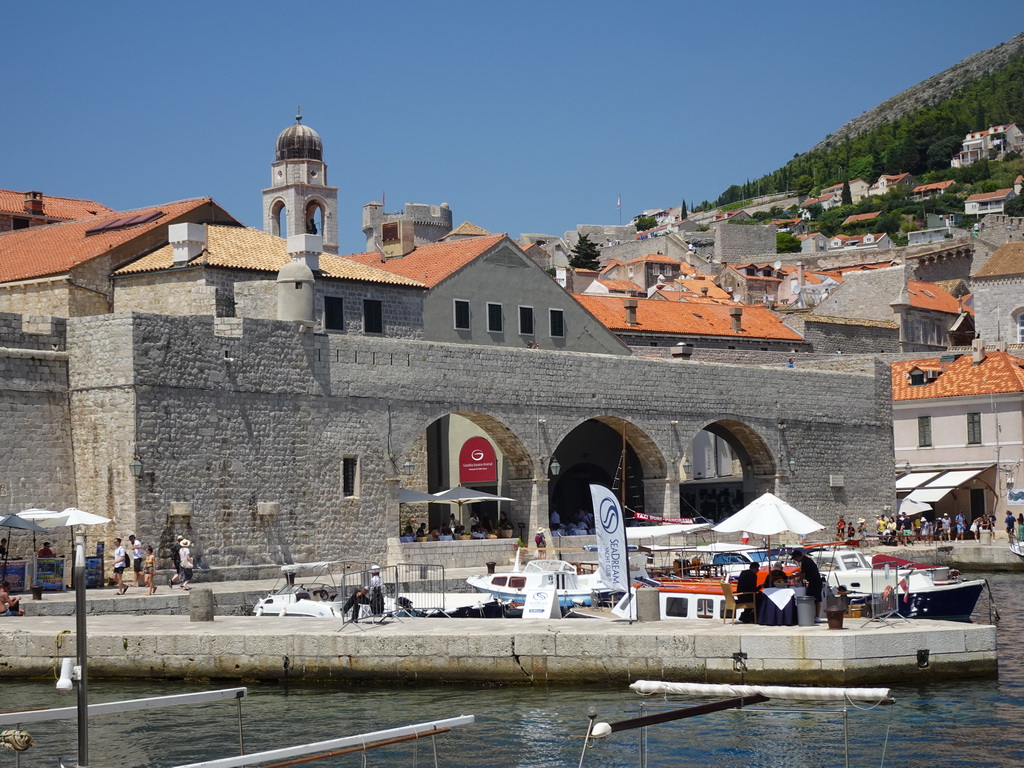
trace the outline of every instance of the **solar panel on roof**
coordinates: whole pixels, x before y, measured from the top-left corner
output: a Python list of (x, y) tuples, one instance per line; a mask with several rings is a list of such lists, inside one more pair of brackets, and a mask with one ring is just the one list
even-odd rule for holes
[(149, 222), (165, 215), (163, 211), (150, 211), (145, 213), (139, 214), (129, 217), (121, 217), (102, 223), (90, 228), (85, 232), (86, 236), (116, 230)]

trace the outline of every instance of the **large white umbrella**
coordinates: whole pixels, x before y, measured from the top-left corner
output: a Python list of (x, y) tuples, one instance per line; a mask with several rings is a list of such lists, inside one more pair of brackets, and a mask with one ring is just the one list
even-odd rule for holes
[(803, 537), (825, 527), (796, 509), (767, 490), (764, 494), (715, 526), (713, 530), (719, 532), (740, 532), (744, 531), (768, 537), (768, 549), (771, 553), (770, 536), (789, 531)]
[(111, 522), (110, 518), (71, 507), (60, 512), (40, 509), (33, 509), (22, 512), (20, 516), (26, 519), (32, 520), (44, 528), (52, 529), (60, 527), (84, 525), (96, 525)]
[(654, 540), (680, 534), (692, 534), (707, 530), (711, 526), (703, 524), (666, 524), (651, 526), (644, 526), (626, 527), (626, 533), (627, 541), (631, 543)]
[(451, 489), (433, 494), (435, 502), (455, 504), (459, 507), (459, 519), (464, 523), (462, 519), (463, 506), (470, 503), (488, 501), (513, 501), (513, 499), (459, 486)]

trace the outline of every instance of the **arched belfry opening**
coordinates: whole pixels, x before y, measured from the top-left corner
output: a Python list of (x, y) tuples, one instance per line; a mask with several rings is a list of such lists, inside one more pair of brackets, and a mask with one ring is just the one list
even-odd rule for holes
[(777, 463), (770, 447), (757, 431), (748, 425), (734, 419), (722, 419), (707, 425), (693, 437), (686, 448), (680, 471), (680, 510), (683, 517), (700, 516), (717, 522), (736, 512), (766, 490), (775, 490)]
[(338, 189), (327, 184), (327, 165), (324, 161), (323, 143), (318, 133), (303, 123), (300, 113), (294, 123), (278, 135), (275, 147), (275, 158), (271, 166), (271, 185), (263, 191), (264, 230), (284, 238), (296, 235), (314, 234), (322, 236), (324, 252), (338, 253), (338, 232), (337, 227)]

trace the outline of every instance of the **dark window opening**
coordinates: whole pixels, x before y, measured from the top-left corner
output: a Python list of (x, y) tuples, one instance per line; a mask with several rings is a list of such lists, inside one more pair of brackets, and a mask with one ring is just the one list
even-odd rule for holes
[(519, 307), (519, 331), (521, 335), (534, 335), (534, 313), (532, 307)]
[(470, 330), (470, 302), (463, 300), (454, 300), (454, 328), (460, 330)]
[(503, 333), (503, 318), (502, 305), (498, 304), (488, 303), (487, 307), (488, 323), (488, 331), (494, 333)]
[(381, 300), (364, 299), (364, 333), (382, 334), (384, 330), (382, 304)]
[(325, 296), (324, 301), (324, 326), (325, 330), (331, 330), (340, 331), (345, 329), (344, 318), (343, 300), (341, 297)]
[(551, 337), (564, 337), (564, 318), (563, 311), (558, 309), (551, 309), (549, 313), (550, 333)]

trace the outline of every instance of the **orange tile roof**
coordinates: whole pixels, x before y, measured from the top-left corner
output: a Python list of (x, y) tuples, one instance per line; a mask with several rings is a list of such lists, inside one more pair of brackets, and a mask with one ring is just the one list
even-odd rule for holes
[(843, 221), (842, 225), (844, 226), (848, 224), (864, 221), (868, 221), (877, 218), (881, 215), (881, 211), (875, 212), (852, 215)]
[(1009, 242), (1000, 246), (986, 262), (982, 268), (971, 277), (975, 278), (988, 278), (1014, 276), (1024, 276), (1024, 242)]
[(969, 196), (966, 201), (973, 201), (994, 200), (1003, 199), (1013, 192), (1013, 188), (1007, 188), (985, 193), (981, 193)]
[(706, 278), (679, 278), (675, 282), (694, 294), (698, 296), (704, 295), (703, 289), (707, 287), (707, 298), (727, 299), (731, 299), (731, 295), (711, 280)]
[[(199, 265), (270, 272), (275, 273), (290, 260), (285, 239), (253, 228), (218, 225), (206, 225), (207, 242), (202, 254), (191, 261), (189, 265)], [(423, 283), (332, 254), (322, 252), (319, 259), (321, 276), (327, 277), (423, 288)], [(119, 276), (146, 273), (173, 268), (173, 247), (167, 244), (117, 270), (114, 274)]]
[[(197, 208), (213, 202), (211, 198), (198, 198), (128, 211), (116, 212), (79, 220), (17, 230), (0, 234), (0, 283), (58, 275), (124, 244)], [(129, 217), (143, 216), (155, 213), (163, 214), (152, 220), (126, 227), (87, 235), (87, 231), (102, 224)]]
[[(68, 220), (75, 220), (115, 212), (111, 208), (89, 200), (50, 196), (42, 195), (43, 209), (42, 215), (46, 217)], [(0, 212), (18, 215), (26, 215), (24, 208), (24, 193), (10, 190), (0, 190)]]
[[(1024, 360), (1006, 352), (988, 351), (983, 361), (975, 366), (971, 352), (964, 354), (952, 363), (941, 363), (939, 358), (933, 358), (896, 362), (891, 365), (893, 401), (907, 401), (949, 397), (982, 395), (1024, 392)], [(913, 369), (942, 371), (936, 379), (922, 385), (910, 385), (909, 374)]]
[(933, 191), (946, 189), (956, 183), (954, 180), (949, 180), (933, 183), (920, 185), (914, 188), (913, 192)]
[(419, 246), (405, 256), (391, 258), (381, 264), (379, 252), (356, 254), (346, 256), (351, 260), (421, 282), (431, 289), (453, 274), (466, 266), (479, 256), (508, 237), (504, 234), (498, 234)]
[(459, 225), (441, 238), (442, 240), (449, 237), (456, 236), (479, 236), (493, 234), (488, 231), (468, 221)]
[(916, 281), (910, 280), (907, 284), (907, 290), (910, 295), (911, 305), (919, 308), (956, 314), (960, 314), (961, 306), (957, 299), (940, 286), (931, 282)]
[(704, 301), (694, 300), (675, 302), (641, 298), (637, 300), (637, 325), (627, 325), (623, 298), (574, 294), (575, 298), (608, 329), (614, 332), (628, 332), (787, 340), (788, 341), (803, 341), (801, 336), (783, 324), (781, 320), (771, 312), (763, 308), (744, 306), (740, 332), (733, 331), (729, 310), (740, 305), (733, 302)]
[(676, 265), (680, 265), (680, 260), (658, 254), (649, 254), (644, 256), (625, 262), (626, 265), (650, 262), (655, 263), (666, 263)]

